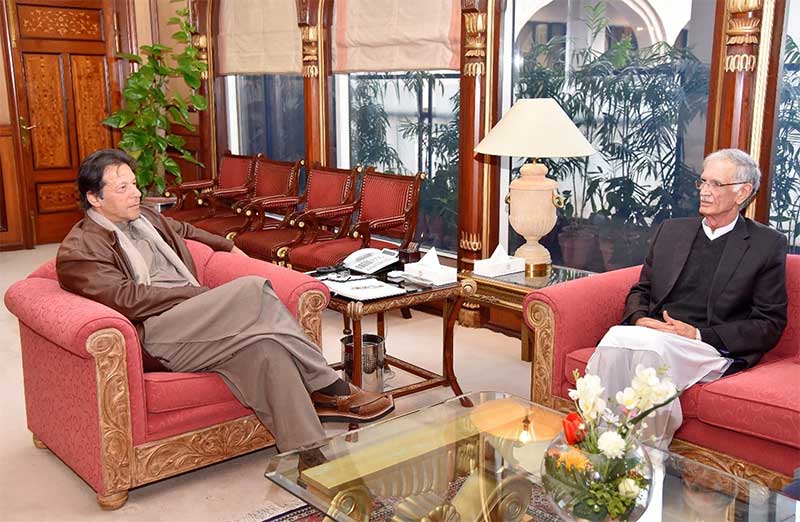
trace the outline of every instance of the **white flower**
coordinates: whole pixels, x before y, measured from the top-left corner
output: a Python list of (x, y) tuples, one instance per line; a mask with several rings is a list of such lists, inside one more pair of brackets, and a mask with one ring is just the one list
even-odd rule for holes
[(624, 455), (626, 443), (622, 437), (615, 431), (606, 431), (599, 436), (597, 443), (597, 445), (601, 452), (609, 458), (615, 459), (616, 458), (620, 458)]
[(639, 495), (640, 489), (638, 485), (634, 479), (630, 478), (623, 478), (618, 485), (618, 490), (621, 496), (625, 498), (631, 499), (635, 499)]
[(623, 406), (629, 410), (633, 409), (638, 405), (639, 398), (635, 391), (630, 387), (626, 387), (622, 392), (617, 392), (616, 397), (617, 403)]
[(569, 396), (572, 400), (577, 401), (584, 418), (593, 422), (606, 409), (606, 402), (602, 397), (605, 390), (598, 376), (587, 374), (576, 380), (576, 389), (569, 391)]

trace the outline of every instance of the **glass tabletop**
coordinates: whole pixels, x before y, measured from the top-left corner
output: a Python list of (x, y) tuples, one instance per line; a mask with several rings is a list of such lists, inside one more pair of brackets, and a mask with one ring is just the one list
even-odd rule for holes
[(522, 287), (528, 288), (533, 290), (547, 287), (556, 284), (582, 278), (593, 274), (593, 272), (563, 266), (553, 265), (551, 274), (545, 276), (527, 277), (524, 272), (520, 272), (498, 276), (491, 277), (474, 274), (470, 276), (478, 281), (483, 280), (487, 280), (496, 283), (505, 283)]
[[(560, 431), (563, 414), (504, 393), (494, 392), (475, 392), (328, 439), (316, 447), (277, 455), (269, 460), (266, 477), (335, 520), (440, 520), (444, 521), (507, 520), (559, 521), (541, 486), (541, 462), (549, 443)], [(654, 465), (653, 496), (648, 509), (640, 520), (655, 521), (723, 520), (730, 521), (789, 521), (798, 518), (798, 503), (751, 481), (741, 479), (675, 454), (647, 448)]]

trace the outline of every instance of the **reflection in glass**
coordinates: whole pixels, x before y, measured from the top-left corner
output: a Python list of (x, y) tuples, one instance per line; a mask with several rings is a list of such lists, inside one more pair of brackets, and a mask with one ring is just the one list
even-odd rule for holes
[(796, 2), (787, 4), (787, 31), (784, 47), (784, 61), (780, 87), (778, 91), (779, 101), (773, 161), (774, 166), (771, 178), (771, 189), (769, 218), (770, 225), (787, 235), (790, 253), (798, 253), (800, 249), (800, 146), (800, 52), (797, 42), (800, 37), (800, 9)]
[(261, 76), (236, 76), (236, 95), (238, 104), (239, 148), (241, 154), (253, 155), (262, 152), (270, 159), (282, 161), (297, 161), (305, 156), (305, 125), (303, 80), (301, 76), (287, 75), (265, 75)]
[[(507, 7), (514, 10), (512, 98), (554, 97), (599, 152), (590, 158), (545, 160), (566, 201), (554, 230), (543, 241), (555, 263), (599, 272), (642, 263), (652, 226), (668, 218), (697, 215), (698, 195), (693, 183), (702, 165), (714, 7), (713, 2), (685, 0), (666, 3), (649, 11), (633, 10), (627, 0), (591, 2), (582, 0), (554, 0), (547, 2), (515, 0)], [(514, 251), (522, 239), (509, 229), (509, 251)], [(512, 166), (513, 177), (524, 159), (519, 157)]]
[[(457, 247), (456, 228), (457, 214), (458, 138), (459, 100), (459, 75), (453, 72), (410, 71), (412, 72), (349, 74), (349, 115), (350, 165), (375, 166), (378, 171), (408, 174), (422, 171), (429, 174), (422, 187), (416, 237), (425, 246), (454, 252)], [(349, 122), (338, 122), (345, 125)]]

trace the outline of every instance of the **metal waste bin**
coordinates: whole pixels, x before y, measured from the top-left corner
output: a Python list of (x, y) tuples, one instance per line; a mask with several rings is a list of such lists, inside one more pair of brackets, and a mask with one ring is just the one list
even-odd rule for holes
[[(385, 347), (384, 337), (372, 334), (362, 334), (362, 361), (361, 388), (367, 391), (383, 393), (383, 382)], [(354, 336), (350, 335), (341, 338), (342, 352), (342, 359), (345, 373), (344, 377), (347, 382), (353, 382), (353, 346)]]

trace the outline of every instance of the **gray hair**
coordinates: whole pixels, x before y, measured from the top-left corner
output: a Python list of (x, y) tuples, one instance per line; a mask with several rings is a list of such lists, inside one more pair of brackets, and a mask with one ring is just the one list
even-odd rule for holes
[(740, 209), (744, 209), (756, 195), (760, 185), (761, 172), (758, 165), (752, 157), (747, 153), (739, 149), (728, 148), (730, 149), (720, 149), (710, 154), (703, 160), (703, 169), (710, 163), (717, 161), (727, 161), (736, 167), (734, 177), (735, 181), (749, 183), (753, 186), (750, 196), (740, 205)]

